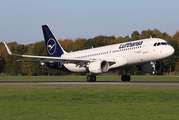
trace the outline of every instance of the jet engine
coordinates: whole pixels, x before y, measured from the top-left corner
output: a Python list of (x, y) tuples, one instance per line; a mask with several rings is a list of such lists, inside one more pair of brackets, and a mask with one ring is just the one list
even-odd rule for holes
[(107, 61), (103, 60), (99, 61), (93, 62), (90, 63), (88, 68), (91, 73), (93, 73), (97, 74), (107, 72), (109, 69), (109, 63)]
[(152, 62), (144, 64), (141, 66), (142, 71), (146, 73), (151, 73), (155, 74), (161, 70), (162, 66), (161, 62), (157, 61), (159, 62)]

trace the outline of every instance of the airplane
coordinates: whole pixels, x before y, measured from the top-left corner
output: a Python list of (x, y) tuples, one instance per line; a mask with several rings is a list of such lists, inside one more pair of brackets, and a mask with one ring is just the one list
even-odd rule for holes
[[(48, 56), (39, 56), (27, 55), (15, 54), (11, 52), (11, 51), (5, 42), (4, 43), (5, 46), (9, 55), (15, 56), (19, 56), (27, 58), (33, 58), (33, 60), (26, 60), (22, 59), (16, 61), (38, 62), (42, 65), (51, 68), (66, 71), (80, 73), (89, 73), (86, 78), (88, 82), (96, 82), (96, 75), (99, 74), (108, 72), (109, 70), (118, 69), (125, 69), (127, 72), (127, 68), (134, 65), (140, 65), (143, 72), (155, 74), (162, 69), (162, 65), (159, 61), (167, 58), (173, 55), (175, 51), (173, 47), (166, 41), (162, 39), (158, 38), (150, 38), (133, 41), (111, 45), (100, 47), (83, 50), (72, 52), (66, 52), (57, 40), (50, 29), (48, 25), (42, 25), (42, 28), (45, 40), (46, 48)], [(131, 76), (126, 74), (121, 76), (121, 81), (131, 81)]]

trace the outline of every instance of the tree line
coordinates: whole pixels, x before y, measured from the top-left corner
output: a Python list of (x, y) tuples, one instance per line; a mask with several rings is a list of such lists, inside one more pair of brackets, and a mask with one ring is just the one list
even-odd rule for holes
[[(81, 50), (103, 46), (108, 45), (136, 40), (153, 37), (154, 38), (161, 38), (165, 40), (171, 45), (174, 47), (175, 51), (174, 55), (171, 57), (162, 61), (163, 67), (161, 73), (162, 74), (165, 72), (179, 72), (179, 31), (178, 31), (172, 36), (171, 36), (165, 32), (161, 32), (157, 29), (152, 30), (148, 29), (149, 30), (143, 30), (140, 34), (138, 31), (134, 31), (130, 36), (121, 37), (121, 36), (116, 38), (115, 36), (104, 36), (100, 35), (96, 37), (88, 39), (80, 38), (78, 38), (74, 40), (69, 39), (59, 40), (60, 43), (64, 49), (68, 52)], [(8, 54), (3, 43), (1, 41), (0, 44), (0, 73), (6, 74), (7, 75), (11, 75), (15, 76), (20, 75), (26, 76), (26, 75), (30, 76), (47, 75), (58, 75), (75, 74), (73, 73), (65, 73), (67, 72), (51, 69), (41, 65), (37, 62), (38, 63), (30, 62), (19, 62), (15, 61), (22, 58), (21, 57), (13, 56), (8, 55)], [(20, 54), (34, 55), (41, 56), (47, 56), (45, 41), (41, 41), (33, 44), (23, 45), (16, 42), (7, 43), (13, 53)], [(131, 74), (142, 74), (142, 71), (137, 66), (133, 66), (131, 70), (130, 71)], [(112, 73), (119, 74), (123, 74), (123, 70), (114, 70), (116, 71), (112, 71)], [(23, 58), (23, 59), (30, 60), (30, 58)]]

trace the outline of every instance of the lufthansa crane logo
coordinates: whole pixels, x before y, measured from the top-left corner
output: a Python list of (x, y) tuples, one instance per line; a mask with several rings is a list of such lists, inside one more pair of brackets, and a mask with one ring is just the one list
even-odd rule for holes
[(56, 43), (54, 39), (52, 38), (50, 38), (47, 42), (47, 50), (50, 55), (53, 55), (55, 53), (56, 49)]

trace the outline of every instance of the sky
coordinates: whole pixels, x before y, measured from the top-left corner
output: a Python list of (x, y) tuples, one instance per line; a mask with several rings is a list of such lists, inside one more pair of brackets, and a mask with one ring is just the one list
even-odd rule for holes
[(87, 38), (85, 39), (93, 38), (99, 35), (109, 36), (114, 35), (116, 38), (121, 36), (124, 37), (128, 35), (131, 37), (132, 32), (137, 30), (140, 34), (142, 30), (152, 29), (151, 30), (156, 28), (162, 32), (165, 32), (172, 36), (179, 30), (179, 0), (0, 0), (0, 42), (6, 41), (7, 43), (15, 41), (19, 44), (29, 44), (37, 42), (44, 40), (41, 26), (47, 23), (57, 39), (70, 39), (74, 40), (78, 38)]

